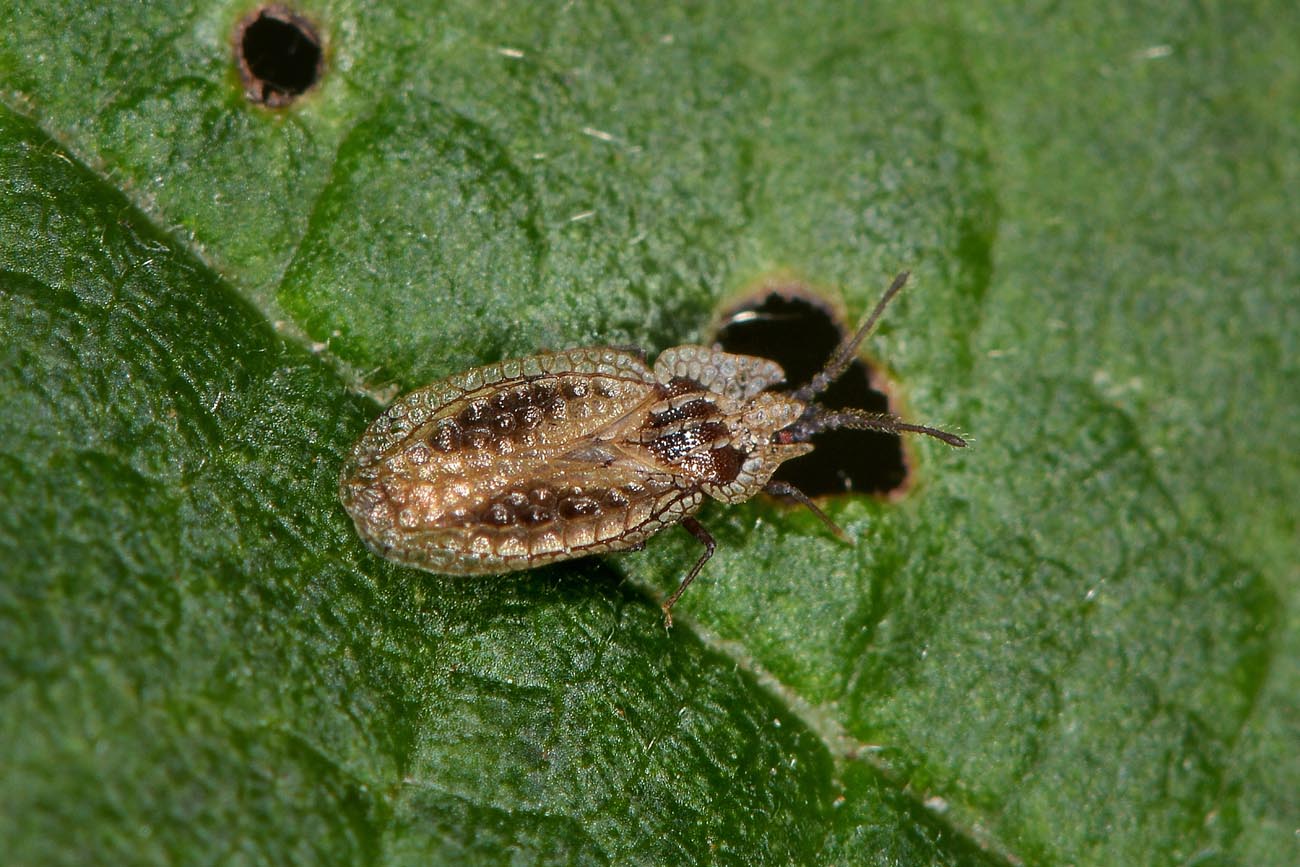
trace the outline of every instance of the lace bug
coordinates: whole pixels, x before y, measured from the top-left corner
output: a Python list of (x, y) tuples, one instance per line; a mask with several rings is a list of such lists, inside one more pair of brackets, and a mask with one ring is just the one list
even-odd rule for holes
[(784, 381), (784, 370), (771, 360), (691, 345), (668, 348), (650, 366), (639, 353), (604, 347), (549, 352), (477, 367), (401, 396), (371, 424), (354, 447), (341, 472), (340, 496), (363, 541), (380, 556), (435, 573), (463, 575), (509, 572), (592, 554), (637, 548), (662, 528), (681, 523), (706, 549), (662, 607), (671, 626), (671, 608), (713, 554), (716, 542), (694, 516), (707, 498), (739, 504), (761, 492), (794, 499), (810, 509), (838, 535), (844, 535), (810, 499), (793, 486), (770, 479), (778, 465), (812, 451), (811, 437), (826, 430), (852, 428), (924, 434), (960, 448), (967, 442), (956, 434), (861, 410), (828, 410), (814, 399), (850, 365), (860, 345), (909, 276), (900, 273), (867, 318), (807, 384), (785, 393), (770, 390)]

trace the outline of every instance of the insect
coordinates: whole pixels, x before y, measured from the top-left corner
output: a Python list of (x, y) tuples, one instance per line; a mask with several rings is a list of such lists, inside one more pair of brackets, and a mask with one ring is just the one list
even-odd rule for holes
[(773, 361), (689, 344), (664, 350), (650, 367), (640, 353), (604, 347), (549, 352), (474, 368), (409, 393), (392, 404), (365, 431), (341, 469), (340, 496), (362, 539), (377, 555), (436, 573), (459, 575), (502, 573), (603, 552), (635, 549), (660, 530), (679, 523), (703, 545), (705, 551), (662, 605), (668, 626), (672, 608), (715, 551), (715, 540), (694, 516), (707, 498), (738, 504), (762, 491), (801, 502), (839, 535), (843, 533), (802, 491), (770, 477), (783, 462), (811, 452), (814, 434), (840, 428), (925, 434), (958, 448), (967, 444), (956, 434), (861, 410), (823, 408), (814, 399), (850, 365), (858, 348), (909, 276), (901, 272), (857, 331), (844, 340), (813, 380), (787, 393), (770, 390), (784, 381), (784, 370)]

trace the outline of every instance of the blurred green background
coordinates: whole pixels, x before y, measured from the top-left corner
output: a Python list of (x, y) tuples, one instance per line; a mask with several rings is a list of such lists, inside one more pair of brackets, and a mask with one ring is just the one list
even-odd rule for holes
[[(1300, 860), (1300, 557), (1299, 245), (1300, 11), (1293, 4), (1033, 3), (378, 4), (325, 2), (294, 7), (318, 22), (326, 50), (321, 84), (283, 111), (249, 104), (234, 67), (231, 32), (253, 4), (0, 3), (0, 609), (0, 844), (6, 864), (1293, 864)], [(972, 450), (909, 442), (915, 484), (900, 501), (846, 496), (825, 505), (857, 544), (838, 544), (811, 516), (765, 500), (701, 513), (721, 545), (665, 634), (656, 603), (697, 556), (685, 532), (665, 533), (642, 551), (492, 579), (449, 580), (392, 566), (365, 552), (335, 496), (341, 457), (389, 395), (472, 365), (550, 347), (707, 341), (717, 310), (774, 274), (805, 282), (854, 319), (902, 268), (915, 279), (869, 344), (910, 415), (974, 435)]]

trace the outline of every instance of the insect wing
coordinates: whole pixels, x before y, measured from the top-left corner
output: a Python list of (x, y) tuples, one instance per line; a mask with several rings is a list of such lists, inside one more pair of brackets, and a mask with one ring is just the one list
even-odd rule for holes
[(698, 497), (674, 489), (672, 477), (637, 463), (614, 444), (619, 432), (655, 394), (654, 376), (636, 354), (600, 348), (545, 354), (478, 368), (443, 380), (401, 398), (374, 423), (355, 448), (341, 478), (341, 497), (367, 544), (387, 557), (425, 568), (452, 573), (503, 571), (597, 551), (628, 547), (698, 506)]
[(496, 494), (465, 526), (438, 526), (409, 535), (402, 559), (411, 564), (459, 574), (510, 571), (601, 552), (625, 550), (698, 510), (705, 494), (698, 489), (684, 489), (673, 484), (671, 477), (647, 475), (643, 468), (623, 461), (605, 467), (557, 469), (553, 475), (541, 475), (524, 485)]

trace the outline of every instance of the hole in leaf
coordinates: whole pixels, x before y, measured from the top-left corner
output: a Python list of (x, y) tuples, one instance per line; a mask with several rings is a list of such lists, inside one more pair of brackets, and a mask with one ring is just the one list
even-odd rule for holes
[(254, 102), (272, 108), (286, 107), (317, 83), (323, 72), (323, 55), (321, 40), (316, 29), (310, 21), (278, 3), (261, 7), (244, 18), (236, 28), (234, 42), (236, 57), (246, 97)]
[[(725, 314), (714, 338), (726, 351), (769, 358), (780, 364), (786, 372), (785, 390), (805, 384), (821, 369), (847, 332), (827, 305), (798, 286), (768, 288)], [(900, 436), (874, 431), (838, 430), (816, 435), (813, 453), (782, 464), (773, 478), (790, 483), (810, 496), (859, 492), (888, 495), (906, 488), (908, 472)], [(854, 407), (876, 412), (889, 411), (889, 397), (873, 385), (874, 376), (868, 365), (859, 358), (816, 401), (830, 408)]]

